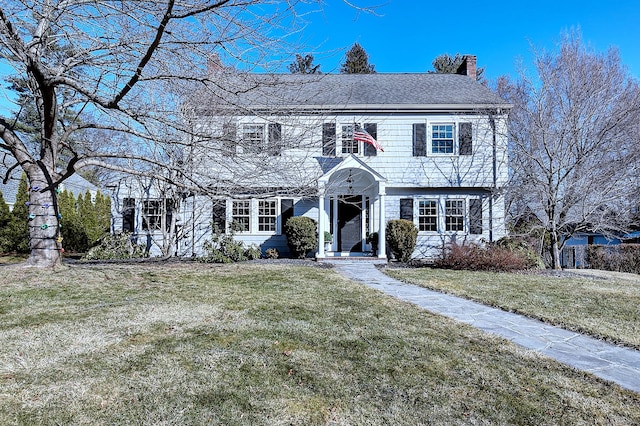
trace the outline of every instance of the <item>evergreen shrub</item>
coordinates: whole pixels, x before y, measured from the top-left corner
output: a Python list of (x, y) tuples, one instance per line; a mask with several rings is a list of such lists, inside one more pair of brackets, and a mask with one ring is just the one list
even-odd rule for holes
[(318, 241), (317, 232), (317, 223), (315, 220), (305, 216), (295, 216), (288, 219), (284, 229), (287, 239), (287, 243), (291, 252), (291, 257), (304, 258), (313, 250), (317, 248)]
[(400, 260), (401, 262), (406, 263), (410, 261), (413, 252), (416, 246), (417, 240), (418, 230), (412, 221), (401, 219), (397, 219), (388, 221), (386, 228), (386, 242), (389, 249), (396, 259)]

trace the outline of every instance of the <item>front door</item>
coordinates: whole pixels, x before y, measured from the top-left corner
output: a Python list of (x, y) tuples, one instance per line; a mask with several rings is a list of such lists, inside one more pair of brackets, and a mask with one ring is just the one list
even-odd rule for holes
[(357, 196), (343, 196), (339, 198), (338, 205), (338, 250), (344, 252), (362, 252), (362, 196)]

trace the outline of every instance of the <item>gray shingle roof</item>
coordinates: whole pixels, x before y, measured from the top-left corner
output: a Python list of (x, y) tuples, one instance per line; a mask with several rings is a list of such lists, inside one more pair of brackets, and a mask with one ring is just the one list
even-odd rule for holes
[(199, 97), (197, 110), (201, 113), (211, 112), (217, 108), (233, 106), (273, 108), (318, 109), (322, 110), (355, 109), (457, 109), (466, 109), (491, 107), (500, 108), (509, 108), (508, 104), (491, 90), (467, 76), (454, 74), (416, 73), (378, 73), (376, 74), (334, 74), (312, 75), (286, 74), (242, 74), (220, 75), (217, 88), (206, 95), (205, 101)]

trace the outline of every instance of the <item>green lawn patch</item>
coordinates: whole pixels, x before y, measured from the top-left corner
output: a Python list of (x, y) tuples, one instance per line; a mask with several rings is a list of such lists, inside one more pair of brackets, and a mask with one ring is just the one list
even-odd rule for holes
[(0, 281), (0, 424), (36, 424), (299, 425), (536, 424), (640, 424), (640, 396), (479, 331), (383, 295), (324, 268), (247, 263), (230, 265), (185, 264), (131, 265), (81, 265), (50, 272), (3, 265)]
[(474, 300), (509, 311), (520, 313), (564, 328), (640, 349), (640, 276), (610, 272), (584, 270), (579, 272), (553, 274), (548, 272), (527, 274), (460, 271), (424, 268), (415, 269), (390, 269), (386, 271), (390, 276), (428, 288), (453, 294)]

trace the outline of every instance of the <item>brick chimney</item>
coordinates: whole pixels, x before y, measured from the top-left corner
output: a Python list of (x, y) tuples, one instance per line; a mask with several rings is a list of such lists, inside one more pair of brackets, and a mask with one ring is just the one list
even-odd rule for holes
[(466, 75), (470, 77), (475, 81), (477, 77), (476, 62), (476, 55), (464, 55), (463, 60), (456, 73), (462, 75)]

